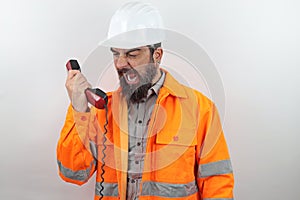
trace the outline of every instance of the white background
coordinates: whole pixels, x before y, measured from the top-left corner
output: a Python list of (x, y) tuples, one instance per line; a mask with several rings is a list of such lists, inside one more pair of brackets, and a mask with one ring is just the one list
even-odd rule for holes
[[(226, 111), (224, 128), (232, 159), (235, 175), (235, 199), (248, 200), (260, 200), (299, 199), (300, 195), (299, 185), (300, 171), (299, 129), (300, 43), (300, 11), (300, 2), (295, 0), (206, 0), (186, 0), (182, 1), (166, 0), (151, 0), (150, 2), (160, 10), (167, 28), (177, 31), (191, 38), (202, 46), (214, 62), (222, 78), (226, 96)], [(65, 64), (68, 59), (75, 57), (83, 62), (101, 39), (105, 38), (110, 18), (116, 9), (126, 1), (116, 0), (112, 1), (46, 0), (42, 1), (34, 0), (1, 0), (0, 5), (0, 92), (1, 132), (0, 147), (0, 199), (44, 200), (61, 199), (93, 199), (94, 191), (94, 179), (82, 187), (63, 182), (57, 174), (56, 153), (56, 145), (64, 120), (66, 110), (69, 103), (64, 85), (66, 76)]]

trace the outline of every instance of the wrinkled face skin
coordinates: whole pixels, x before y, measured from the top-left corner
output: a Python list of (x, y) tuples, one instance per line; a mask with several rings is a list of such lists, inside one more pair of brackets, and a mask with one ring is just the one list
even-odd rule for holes
[(145, 47), (140, 47), (132, 49), (125, 49), (111, 48), (113, 55), (114, 60), (114, 64), (118, 73), (120, 81), (120, 85), (122, 89), (122, 94), (129, 100), (136, 102), (147, 96), (148, 91), (151, 87), (153, 83), (155, 83), (160, 75), (159, 68), (154, 62), (154, 60), (148, 47), (144, 46)]

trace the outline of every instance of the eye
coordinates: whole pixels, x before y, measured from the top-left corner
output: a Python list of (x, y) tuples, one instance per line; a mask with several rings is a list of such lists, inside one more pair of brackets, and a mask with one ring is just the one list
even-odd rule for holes
[(118, 57), (120, 54), (117, 52), (113, 52), (113, 56), (116, 57)]
[(128, 57), (131, 58), (135, 58), (139, 55), (133, 54), (128, 54)]
[(127, 53), (127, 57), (132, 58), (136, 58), (139, 54), (139, 52), (137, 51), (131, 51), (133, 52), (129, 52)]

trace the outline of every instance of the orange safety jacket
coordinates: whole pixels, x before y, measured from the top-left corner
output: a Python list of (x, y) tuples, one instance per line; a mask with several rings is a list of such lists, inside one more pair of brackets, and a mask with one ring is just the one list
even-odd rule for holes
[[(139, 199), (164, 200), (168, 199), (177, 200), (232, 200), (234, 181), (230, 159), (220, 120), (215, 106), (209, 99), (199, 92), (178, 83), (167, 71), (165, 81), (160, 91), (148, 125), (148, 133), (145, 160)], [(80, 185), (85, 183), (97, 170), (95, 193), (95, 199), (100, 199), (102, 164), (103, 137), (106, 111), (92, 107), (90, 112), (84, 113), (77, 112), (70, 106), (67, 113), (66, 120), (57, 145), (57, 159), (59, 170), (59, 174), (63, 180)], [(106, 137), (106, 142), (103, 190), (102, 194), (106, 200), (126, 199), (128, 156), (128, 117), (126, 100), (120, 96), (120, 89), (108, 94), (108, 121)]]

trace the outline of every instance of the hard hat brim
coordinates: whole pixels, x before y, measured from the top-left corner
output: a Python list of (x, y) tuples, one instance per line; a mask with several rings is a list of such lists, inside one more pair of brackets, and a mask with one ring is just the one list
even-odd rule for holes
[(142, 28), (144, 29), (139, 29), (131, 31), (126, 32), (118, 35), (116, 35), (108, 39), (104, 40), (99, 43), (99, 46), (109, 47), (125, 49), (129, 49), (143, 46), (150, 45), (162, 42), (165, 38), (165, 32), (163, 29), (149, 28)]

